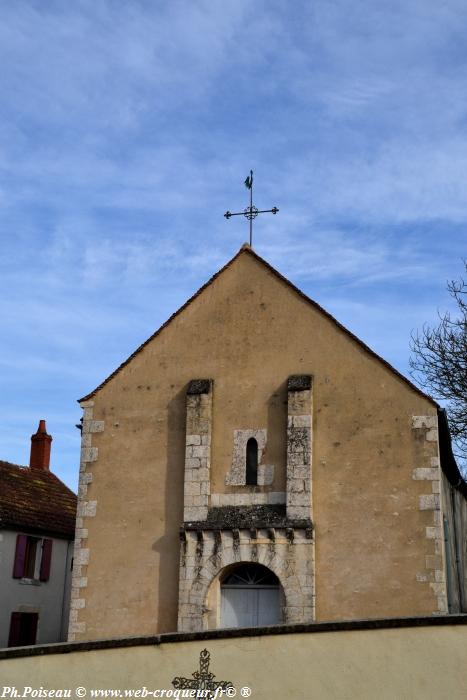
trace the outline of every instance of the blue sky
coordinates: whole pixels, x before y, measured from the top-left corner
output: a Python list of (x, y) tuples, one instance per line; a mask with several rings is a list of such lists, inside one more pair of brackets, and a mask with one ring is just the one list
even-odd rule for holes
[(28, 464), (30, 437), (43, 417), (54, 437), (51, 468), (70, 485), (76, 488), (79, 457), (79, 433), (74, 426), (82, 415), (76, 399), (92, 390), (200, 286), (237, 251), (248, 235), (246, 222), (238, 218), (225, 221), (223, 212), (246, 207), (248, 193), (242, 184), (251, 167), (255, 172), (255, 203), (262, 208), (278, 206), (281, 213), (256, 220), (254, 249), (404, 374), (408, 373), (410, 330), (436, 320), (436, 311), (450, 306), (445, 281), (461, 275), (466, 254), (467, 197), (467, 9), (465, 0), (432, 1), (268, 0), (73, 1), (14, 0), (0, 6), (0, 268), (3, 292), (0, 299), (0, 459)]

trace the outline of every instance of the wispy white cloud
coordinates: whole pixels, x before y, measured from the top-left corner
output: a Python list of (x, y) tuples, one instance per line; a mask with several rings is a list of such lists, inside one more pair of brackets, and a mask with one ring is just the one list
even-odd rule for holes
[[(11, 421), (0, 430), (3, 457), (15, 461), (22, 440), (28, 441), (37, 418), (50, 416), (56, 427), (55, 454), (69, 480), (77, 462), (74, 400), (101, 381), (239, 248), (248, 235), (245, 220), (223, 220), (222, 213), (247, 205), (243, 180), (251, 166), (255, 171), (255, 200), (260, 206), (279, 206), (278, 217), (265, 216), (255, 221), (255, 246), (267, 259), (381, 352), (405, 369), (409, 331), (443, 303), (445, 278), (456, 276), (458, 261), (464, 249), (467, 218), (465, 84), (467, 77), (466, 4), (459, 0), (427, 5), (424, 0), (396, 0), (388, 4), (345, 0), (298, 2), (291, 8), (279, 0), (207, 2), (170, 1), (120, 3), (80, 0), (72, 4), (18, 0), (3, 7), (0, 28), (0, 269), (4, 292), (1, 298), (0, 403)], [(404, 323), (397, 317), (404, 303)]]

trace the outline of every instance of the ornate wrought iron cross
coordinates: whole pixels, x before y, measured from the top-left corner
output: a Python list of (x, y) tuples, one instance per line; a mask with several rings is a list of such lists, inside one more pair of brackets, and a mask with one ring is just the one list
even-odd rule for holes
[(199, 671), (192, 673), (193, 678), (176, 677), (172, 681), (172, 685), (177, 689), (203, 690), (208, 692), (202, 696), (209, 700), (216, 697), (215, 691), (219, 688), (225, 691), (227, 688), (233, 688), (233, 684), (229, 681), (215, 681), (215, 674), (209, 672), (210, 654), (206, 648), (200, 654), (200, 659), (199, 661), (200, 667)]
[(232, 213), (228, 211), (223, 215), (228, 219), (234, 216), (244, 215), (249, 221), (250, 246), (252, 246), (252, 231), (253, 219), (255, 219), (258, 214), (265, 213), (272, 213), (275, 215), (279, 210), (276, 206), (269, 210), (260, 210), (253, 205), (253, 171), (250, 169), (250, 175), (246, 178), (245, 185), (250, 191), (250, 205), (243, 210), (243, 212)]

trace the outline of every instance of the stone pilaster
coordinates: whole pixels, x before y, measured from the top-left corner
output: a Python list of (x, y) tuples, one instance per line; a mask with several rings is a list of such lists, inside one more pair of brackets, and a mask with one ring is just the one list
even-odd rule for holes
[(208, 511), (210, 490), (210, 464), (212, 420), (212, 395), (213, 381), (209, 379), (197, 379), (191, 381), (187, 389), (186, 412), (186, 442), (185, 465), (184, 498), (184, 522), (206, 521)]
[(428, 584), (433, 592), (436, 602), (435, 614), (443, 614), (448, 612), (447, 592), (445, 570), (445, 548), (443, 528), (443, 517), (440, 491), (441, 487), (441, 475), (439, 453), (438, 420), (436, 415), (412, 416), (412, 430), (419, 434), (419, 439), (424, 437), (424, 461), (413, 470), (413, 480), (426, 482), (428, 493), (418, 495), (418, 510), (427, 512), (432, 517), (430, 524), (426, 526), (427, 552), (425, 559), (425, 569), (416, 573), (417, 581), (423, 584)]
[(90, 555), (90, 550), (87, 543), (88, 537), (87, 518), (96, 517), (97, 500), (89, 500), (88, 493), (88, 487), (92, 482), (93, 476), (91, 471), (93, 462), (98, 459), (98, 448), (92, 445), (92, 435), (104, 431), (104, 421), (93, 420), (94, 400), (90, 400), (80, 403), (83, 411), (81, 442), (81, 451), (76, 524), (74, 547), (74, 555), (68, 635), (68, 642), (76, 640), (76, 634), (84, 634), (86, 630), (86, 623), (79, 619), (79, 614), (86, 606), (87, 571)]
[(288, 414), (287, 437), (287, 517), (294, 520), (312, 518), (311, 478), (312, 452), (312, 377), (308, 375), (295, 375), (288, 378)]

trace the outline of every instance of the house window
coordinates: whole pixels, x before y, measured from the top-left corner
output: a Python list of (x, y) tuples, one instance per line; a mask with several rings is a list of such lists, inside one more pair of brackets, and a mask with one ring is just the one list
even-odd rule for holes
[(26, 546), (24, 560), (24, 564), (23, 577), (31, 579), (37, 578), (36, 573), (36, 566), (37, 554), (39, 539), (34, 537), (27, 537), (26, 542)]
[(52, 539), (43, 539), (27, 535), (17, 534), (15, 557), (13, 571), (13, 577), (19, 579), (37, 580), (43, 582), (48, 581), (50, 576), (52, 549)]
[(247, 441), (246, 450), (246, 485), (257, 485), (258, 479), (258, 444), (256, 438), (251, 438)]
[(13, 612), (11, 616), (8, 645), (9, 647), (33, 645), (36, 643), (37, 628), (38, 620), (38, 613), (33, 613)]
[(282, 590), (279, 580), (272, 571), (259, 564), (248, 563), (243, 564), (228, 572), (227, 576), (221, 581), (221, 627), (251, 627), (278, 624), (282, 622)]

